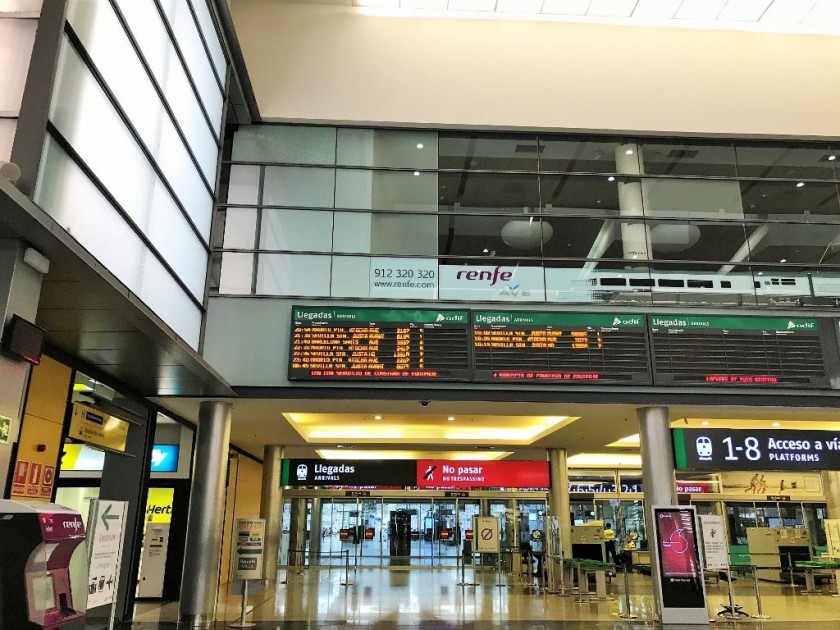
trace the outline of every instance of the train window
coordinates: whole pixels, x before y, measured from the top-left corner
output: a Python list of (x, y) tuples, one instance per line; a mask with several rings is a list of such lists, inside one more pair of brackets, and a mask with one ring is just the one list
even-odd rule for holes
[(649, 278), (630, 278), (630, 286), (637, 287), (651, 287), (655, 285), (654, 280)]
[(721, 281), (720, 284), (721, 288), (732, 288), (732, 286), (731, 281)]
[(714, 287), (713, 281), (709, 280), (695, 280), (689, 279), (687, 282), (687, 286), (690, 288), (705, 288), (710, 289)]
[(623, 278), (600, 278), (600, 286), (627, 286), (627, 281)]
[(658, 286), (663, 287), (675, 288), (680, 287), (685, 287), (685, 282), (680, 279), (658, 279)]

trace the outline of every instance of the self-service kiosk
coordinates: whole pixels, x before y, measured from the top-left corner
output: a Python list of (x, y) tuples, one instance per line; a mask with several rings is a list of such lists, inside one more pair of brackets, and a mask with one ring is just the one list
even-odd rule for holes
[(0, 628), (66, 630), (84, 626), (86, 600), (83, 594), (75, 598), (72, 588), (69, 570), (69, 563), (74, 551), (86, 538), (81, 514), (54, 504), (28, 504), (0, 499)]

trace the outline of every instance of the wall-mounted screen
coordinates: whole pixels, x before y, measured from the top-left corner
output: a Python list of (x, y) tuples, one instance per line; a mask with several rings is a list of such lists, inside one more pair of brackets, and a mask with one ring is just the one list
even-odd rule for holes
[(470, 370), (468, 341), (469, 311), (401, 309), (358, 309), (294, 307), (291, 331), (289, 380), (377, 380), (400, 381), (464, 381), (469, 379)]

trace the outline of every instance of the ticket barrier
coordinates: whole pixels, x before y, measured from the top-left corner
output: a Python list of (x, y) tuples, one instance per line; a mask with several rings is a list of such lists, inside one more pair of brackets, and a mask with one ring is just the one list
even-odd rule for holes
[(69, 569), (70, 560), (75, 550), (86, 538), (81, 514), (54, 504), (28, 504), (0, 499), (0, 627), (18, 630), (57, 629), (67, 630), (84, 627), (86, 598), (84, 594), (73, 593)]

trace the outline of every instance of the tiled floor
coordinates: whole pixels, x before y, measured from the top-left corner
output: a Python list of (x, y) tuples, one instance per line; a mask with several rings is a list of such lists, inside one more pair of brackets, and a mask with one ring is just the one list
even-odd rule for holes
[[(609, 584), (610, 601), (577, 603), (574, 597), (542, 592), (531, 578), (521, 579), (480, 571), (473, 576), (468, 569), (466, 582), (479, 582), (479, 586), (458, 586), (462, 576), (454, 569), (360, 569), (349, 573), (349, 586), (343, 569), (324, 569), (284, 572), (276, 590), (255, 595), (249, 602), (255, 607), (250, 617), (264, 628), (304, 628), (306, 624), (327, 628), (338, 626), (371, 627), (397, 626), (438, 628), (453, 627), (498, 627), (527, 630), (630, 627), (620, 615), (628, 610), (621, 577)], [(764, 613), (771, 618), (762, 625), (780, 630), (807, 624), (809, 629), (840, 628), (840, 599), (829, 595), (801, 595), (801, 588), (759, 581)], [(631, 573), (629, 577), (630, 611), (638, 617), (632, 627), (654, 627), (650, 577)], [(178, 613), (177, 602), (163, 605), (138, 604), (133, 629), (174, 628)], [(756, 614), (755, 582), (748, 578), (742, 578), (733, 583), (734, 600), (749, 614)], [(240, 598), (225, 590), (218, 613), (219, 629), (238, 618)], [(713, 618), (728, 598), (727, 582), (707, 584), (709, 617)], [(746, 619), (738, 625), (749, 627), (760, 622)]]

